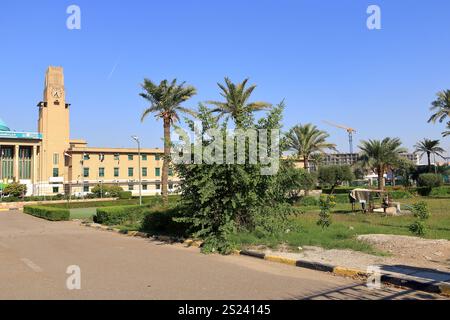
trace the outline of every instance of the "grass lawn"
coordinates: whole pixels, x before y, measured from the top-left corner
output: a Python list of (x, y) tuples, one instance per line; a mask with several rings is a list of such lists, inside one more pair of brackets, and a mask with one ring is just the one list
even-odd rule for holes
[(91, 220), (92, 220), (92, 218), (96, 213), (96, 208), (81, 208), (77, 209), (70, 209), (70, 219)]
[[(283, 243), (295, 249), (300, 246), (311, 245), (327, 248), (349, 249), (371, 253), (378, 254), (370, 245), (357, 241), (356, 236), (364, 234), (385, 234), (412, 235), (407, 227), (414, 221), (414, 216), (405, 216), (393, 217), (376, 214), (351, 213), (351, 204), (338, 204), (332, 215), (332, 225), (326, 230), (316, 225), (319, 211), (319, 207), (304, 207), (306, 213), (294, 220), (294, 230), (277, 237), (268, 237), (254, 233), (241, 233), (234, 236), (233, 240), (239, 245), (243, 247), (250, 245), (265, 245), (274, 248)], [(402, 206), (422, 200), (427, 201), (432, 216), (427, 222), (427, 231), (426, 238), (450, 240), (450, 199), (429, 199), (419, 198), (417, 199), (400, 200)]]

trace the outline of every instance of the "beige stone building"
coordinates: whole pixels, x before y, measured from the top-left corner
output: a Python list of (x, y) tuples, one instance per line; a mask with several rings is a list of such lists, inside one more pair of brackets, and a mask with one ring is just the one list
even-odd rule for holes
[[(88, 147), (86, 140), (70, 139), (70, 106), (65, 99), (64, 75), (62, 67), (49, 67), (46, 73), (43, 97), (43, 101), (39, 103), (38, 132), (14, 132), (0, 119), (0, 186), (16, 181), (27, 185), (27, 195), (48, 195), (63, 194), (86, 195), (95, 185), (116, 185), (121, 187), (126, 191), (132, 191), (135, 196), (139, 193), (139, 171), (141, 171), (142, 195), (152, 195), (161, 193), (162, 156), (164, 151), (157, 149), (140, 149), (141, 159), (139, 168), (139, 149), (100, 148)], [(169, 191), (175, 191), (179, 180), (169, 171)]]

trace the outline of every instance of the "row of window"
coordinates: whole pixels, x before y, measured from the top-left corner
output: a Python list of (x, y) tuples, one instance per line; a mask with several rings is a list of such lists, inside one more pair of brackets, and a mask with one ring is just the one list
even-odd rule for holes
[[(83, 154), (83, 160), (90, 160), (90, 154), (85, 154), (87, 153)], [(148, 159), (148, 155), (144, 154), (141, 155), (142, 161), (147, 161)], [(120, 159), (120, 154), (114, 154), (114, 160), (119, 161)], [(105, 157), (105, 155), (103, 154), (99, 154), (99, 159), (100, 161), (104, 161)], [(131, 154), (128, 155), (128, 160), (133, 161), (135, 155)], [(155, 154), (157, 155), (154, 155), (155, 159), (155, 161), (159, 161), (161, 158), (159, 154)]]
[[(86, 193), (90, 192), (90, 187), (87, 185), (83, 187), (83, 192), (87, 192)], [(131, 191), (135, 190), (135, 185), (130, 184), (128, 187), (128, 190)], [(148, 185), (146, 184), (142, 184), (142, 189), (143, 191), (147, 191), (148, 189)], [(59, 187), (53, 187), (53, 193), (59, 193)], [(161, 190), (161, 184), (156, 184), (156, 190)], [(174, 187), (174, 185), (173, 184), (169, 184), (169, 189), (173, 189)]]
[[(83, 169), (83, 177), (88, 178), (90, 175), (90, 168), (86, 167), (84, 168)], [(105, 168), (101, 167), (100, 166), (98, 173), (98, 177), (105, 177)], [(128, 167), (128, 177), (134, 177), (134, 168), (130, 167), (129, 169)], [(147, 178), (148, 174), (148, 168), (144, 167), (142, 169), (142, 176)], [(53, 168), (53, 177), (59, 177), (59, 168)], [(120, 175), (120, 169), (116, 167), (115, 169), (114, 167), (114, 177), (119, 177)], [(155, 168), (155, 176), (160, 178), (161, 174), (161, 169), (159, 168)], [(173, 176), (173, 171), (170, 167), (169, 170), (169, 176)]]
[[(87, 178), (88, 177), (90, 176), (90, 168), (84, 166), (83, 171), (83, 177)], [(128, 177), (134, 177), (134, 173), (135, 171), (133, 167), (129, 167), (131, 168), (128, 168)], [(142, 176), (147, 178), (148, 174), (148, 168), (143, 166), (142, 171)], [(105, 177), (105, 168), (99, 168), (98, 175), (100, 177)], [(115, 167), (117, 168), (114, 168), (114, 177), (119, 177), (120, 175), (120, 168)], [(160, 178), (161, 174), (161, 168), (155, 168), (155, 176)], [(173, 170), (169, 168), (169, 176), (173, 176)]]

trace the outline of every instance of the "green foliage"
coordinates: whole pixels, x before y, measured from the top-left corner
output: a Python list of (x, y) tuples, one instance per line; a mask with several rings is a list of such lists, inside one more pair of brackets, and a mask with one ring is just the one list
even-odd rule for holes
[[(120, 197), (120, 194), (124, 192), (122, 187), (115, 185), (96, 185), (93, 189), (92, 187), (91, 193), (95, 195), (96, 198), (107, 197), (116, 198)], [(130, 197), (126, 199), (130, 199), (132, 197)], [(131, 196), (131, 191), (130, 194)], [(125, 198), (120, 198), (123, 199)]]
[(284, 202), (286, 193), (288, 196), (288, 200), (293, 203), (299, 200), (300, 194), (302, 190), (308, 191), (314, 189), (317, 179), (315, 174), (307, 172), (307, 171), (301, 168), (296, 168), (291, 160), (287, 160), (289, 161), (284, 161), (276, 177), (277, 181), (275, 185), (281, 189), (276, 192), (281, 197), (280, 201)]
[(9, 184), (4, 187), (3, 192), (3, 194), (8, 196), (15, 197), (22, 197), (26, 194), (27, 190), (27, 186), (26, 185), (15, 182)]
[(409, 192), (405, 190), (392, 190), (394, 191), (389, 191), (389, 198), (394, 199), (409, 199), (413, 197), (413, 195)]
[(350, 166), (345, 166), (333, 165), (331, 166), (324, 166), (319, 168), (318, 174), (318, 178), (319, 184), (323, 187), (330, 187), (331, 189), (330, 194), (333, 194), (335, 188), (345, 182), (350, 182), (354, 179), (354, 175), (352, 171)]
[(183, 213), (183, 208), (179, 206), (175, 206), (177, 207), (165, 208), (161, 207), (149, 208), (145, 211), (145, 215), (143, 219), (141, 227), (141, 231), (153, 234), (161, 234), (173, 236), (182, 237), (187, 236), (187, 230), (189, 226), (185, 223), (176, 222), (175, 219), (182, 217)]
[(94, 217), (94, 222), (107, 225), (117, 225), (134, 224), (142, 220), (145, 212), (148, 208), (144, 206), (116, 206), (114, 207), (110, 207), (98, 208), (95, 216)]
[(132, 199), (132, 192), (130, 191), (120, 191), (118, 194), (118, 198), (123, 200)]
[(336, 206), (335, 197), (331, 195), (328, 196), (322, 195), (319, 200), (320, 211), (319, 216), (319, 220), (317, 221), (317, 225), (322, 227), (322, 229), (328, 228), (331, 224), (332, 223), (331, 216), (331, 210)]
[(424, 187), (431, 188), (440, 187), (443, 183), (443, 178), (442, 176), (438, 174), (429, 173), (420, 174), (417, 182), (419, 187)]
[(412, 205), (410, 208), (413, 213), (416, 220), (411, 224), (409, 228), (411, 232), (419, 236), (423, 236), (426, 232), (426, 228), (425, 221), (429, 219), (430, 215), (430, 214), (427, 203), (423, 201), (422, 201)]
[(70, 218), (70, 211), (67, 209), (55, 208), (43, 206), (25, 206), (24, 209), (24, 213), (25, 213), (41, 218), (52, 221), (68, 221)]
[[(342, 194), (348, 195), (355, 187), (337, 187), (335, 188), (333, 194), (337, 195)], [(331, 194), (331, 193), (333, 190), (330, 188), (322, 188), (322, 193), (325, 194)]]
[(318, 206), (319, 204), (319, 200), (317, 197), (311, 196), (304, 196), (306, 197), (302, 197), (298, 203), (299, 205), (304, 206)]
[(449, 197), (450, 195), (450, 186), (440, 186), (442, 187), (433, 188), (430, 193), (429, 196), (434, 197)]
[[(270, 233), (283, 229), (282, 223), (269, 224), (265, 221), (285, 220), (287, 214), (283, 204), (289, 202), (288, 195), (291, 187), (300, 182), (290, 179), (291, 174), (298, 176), (299, 171), (295, 171), (288, 162), (281, 161), (278, 174), (266, 176), (261, 175), (261, 164), (249, 164), (247, 160), (245, 164), (237, 164), (233, 165), (223, 164), (189, 164), (177, 165), (176, 170), (181, 180), (182, 204), (185, 209), (182, 217), (174, 219), (177, 221), (189, 224), (189, 230), (194, 236), (204, 240), (203, 251), (228, 253), (233, 247), (229, 236), (239, 230), (259, 230)], [(269, 112), (267, 116), (252, 124), (251, 118), (244, 118), (248, 113), (239, 113), (239, 126), (247, 125), (246, 129), (279, 129), (284, 104), (280, 104)], [(224, 128), (205, 106), (200, 105), (199, 118), (202, 122), (204, 131), (198, 134), (204, 134), (208, 129), (221, 127), (224, 140), (227, 134)], [(209, 146), (213, 141), (203, 141), (203, 148)], [(193, 122), (188, 122), (193, 130)]]

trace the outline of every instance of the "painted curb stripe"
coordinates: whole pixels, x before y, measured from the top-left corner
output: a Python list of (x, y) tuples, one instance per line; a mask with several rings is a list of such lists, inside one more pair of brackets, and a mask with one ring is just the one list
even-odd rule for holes
[(440, 287), (440, 291), (442, 295), (443, 294), (447, 296), (450, 296), (450, 284), (442, 284), (438, 287)]
[(335, 267), (333, 271), (334, 274), (342, 276), (352, 277), (359, 276), (366, 277), (368, 276), (366, 272), (356, 269), (341, 267)]
[(289, 265), (296, 266), (297, 261), (292, 259), (282, 257), (267, 255), (264, 258), (264, 259), (269, 261), (281, 263)]

